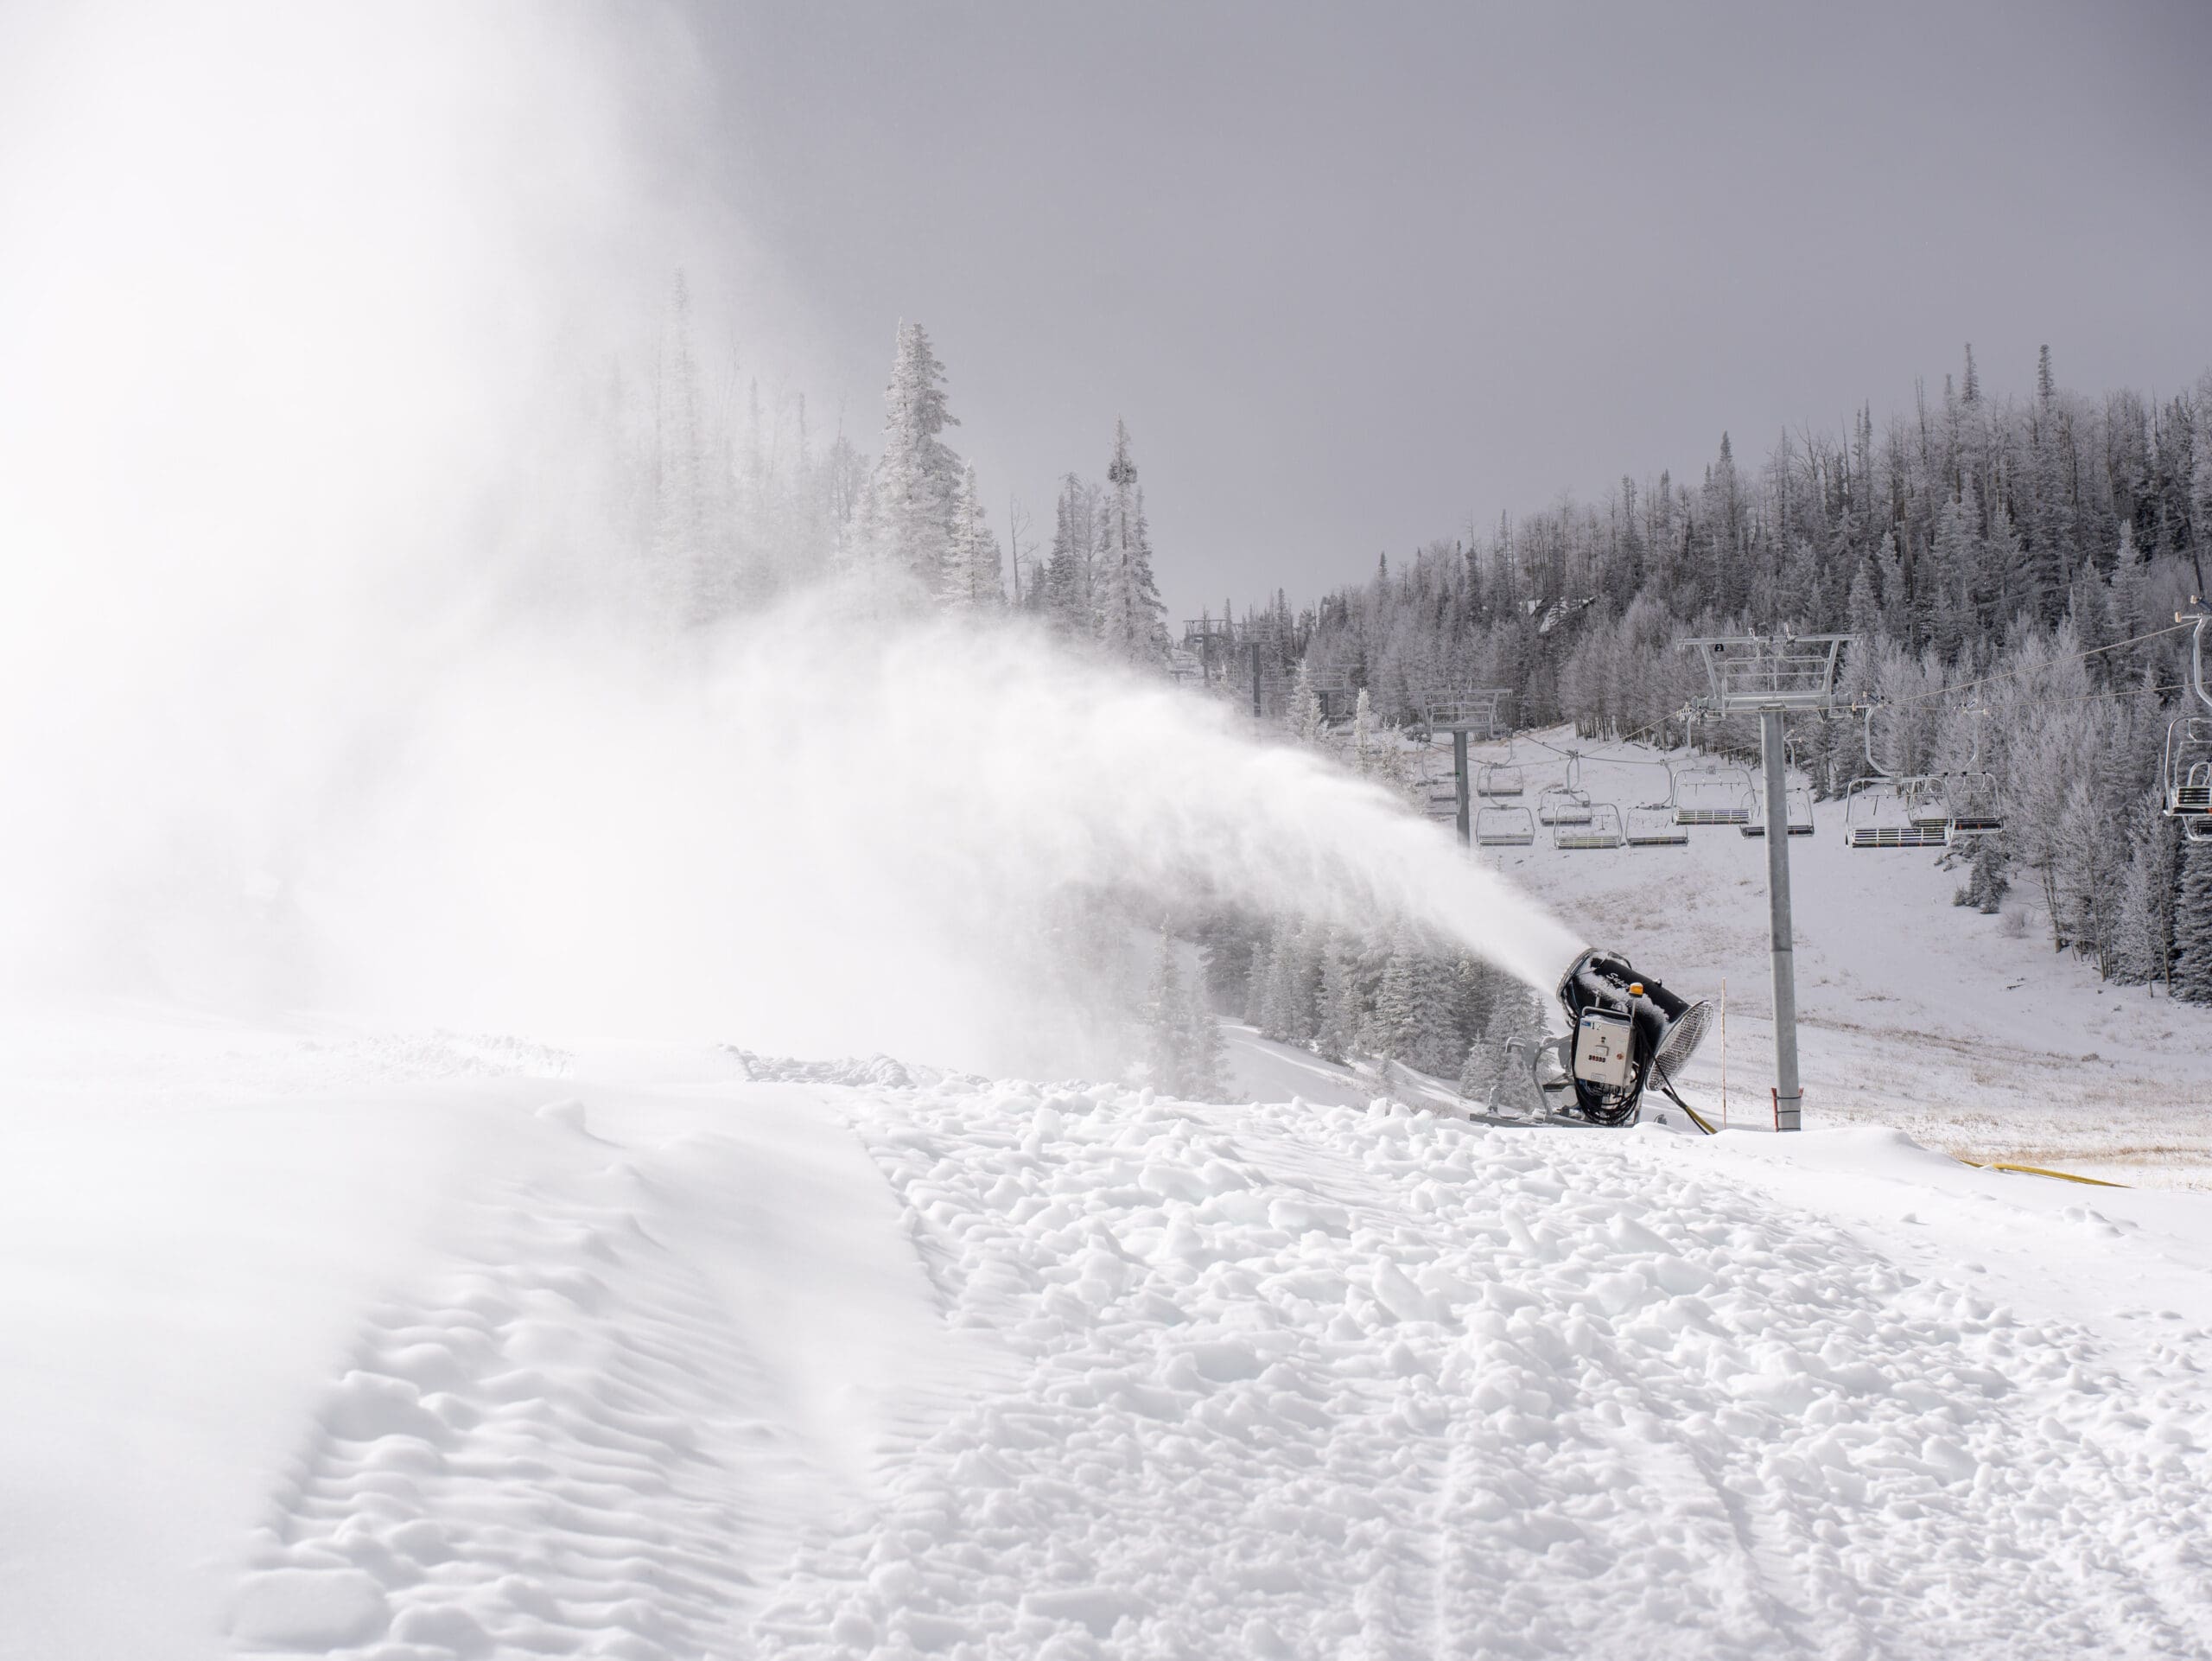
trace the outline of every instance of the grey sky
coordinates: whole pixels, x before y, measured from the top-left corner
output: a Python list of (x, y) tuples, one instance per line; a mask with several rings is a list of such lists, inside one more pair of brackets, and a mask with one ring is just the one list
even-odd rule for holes
[(1009, 491), (1048, 529), (1056, 474), (1102, 473), (1116, 416), (1131, 424), (1171, 613), (1286, 583), (1299, 598), (1370, 570), (1375, 555), (1668, 467), (1694, 478), (1726, 429), (1758, 455), (1783, 425), (1833, 427), (1863, 400), (1880, 417), (1955, 365), (1969, 339), (1993, 393), (2025, 389), (2046, 340), (2065, 385), (2175, 391), (2212, 362), (2212, 7), (2202, 0), (2061, 5), (1993, 0), (1975, 5), (717, 5), (699, 14), (718, 124), (712, 181), (804, 317), (816, 397), (844, 399), (857, 438), (872, 447), (895, 320), (923, 321), (947, 365), (959, 448), (978, 464), (1002, 536)]

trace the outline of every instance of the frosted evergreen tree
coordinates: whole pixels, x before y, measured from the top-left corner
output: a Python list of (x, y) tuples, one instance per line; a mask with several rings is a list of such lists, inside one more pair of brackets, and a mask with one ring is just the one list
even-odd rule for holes
[(2176, 919), (2175, 892), (2179, 861), (2174, 823), (2163, 814), (2163, 790), (2156, 786), (2140, 796), (2133, 811), (2130, 838), (2132, 856), (2120, 895), (2114, 977), (2132, 985), (2166, 980), (2173, 950)]
[(1430, 951), (1416, 951), (1411, 966), (1408, 1036), (1400, 1059), (1420, 1072), (1443, 1078), (1450, 1078), (1462, 1058), (1465, 1044), (1459, 1021), (1457, 969), (1450, 958)]
[(1295, 936), (1294, 927), (1287, 921), (1279, 921), (1269, 936), (1264, 964), (1258, 1024), (1264, 1038), (1286, 1042), (1294, 1041), (1299, 1023)]
[(1065, 475), (1057, 504), (1053, 544), (1044, 569), (1042, 607), (1058, 631), (1071, 637), (1089, 640), (1097, 633), (1098, 610), (1095, 589), (1098, 491), (1071, 473)]
[(1494, 1110), (1523, 1115), (1540, 1111), (1542, 1104), (1527, 1059), (1540, 1034), (1539, 1009), (1532, 992), (1516, 982), (1502, 989), (1495, 1002), (1491, 1021), (1478, 1043), (1484, 1051), (1491, 1087), (1488, 1103)]
[[(2137, 641), (2151, 629), (2146, 594), (2147, 574), (2142, 551), (2135, 540), (2132, 523), (2121, 522), (2110, 585), (2109, 608), (2111, 627), (2115, 640)], [(2138, 678), (2147, 657), (2144, 645), (2120, 646), (2107, 654), (2114, 684), (2126, 684)]]
[(2005, 873), (2005, 856), (1998, 838), (1986, 836), (1976, 840), (1969, 868), (1968, 881), (1955, 893), (1954, 904), (1972, 907), (1986, 915), (1998, 913), (2010, 886)]
[(929, 595), (942, 595), (948, 593), (955, 506), (963, 470), (960, 460), (938, 436), (947, 427), (959, 423), (950, 413), (943, 385), (944, 372), (920, 324), (903, 322), (899, 328), (893, 375), (886, 392), (887, 417), (883, 449), (874, 472), (874, 550), (879, 557), (912, 575)]
[(1494, 1090), (1503, 1058), (1486, 1039), (1479, 1036), (1467, 1046), (1457, 1080), (1457, 1091), (1464, 1100), (1488, 1106)]
[(1243, 1011), (1247, 1002), (1252, 951), (1252, 936), (1249, 924), (1235, 912), (1225, 910), (1208, 914), (1196, 932), (1207, 995), (1214, 1008)]
[(2212, 1003), (2212, 843), (2185, 842), (2182, 846), (2178, 891), (2175, 907), (2170, 989), (2174, 998), (2197, 1003)]
[(1183, 1023), (1181, 1066), (1174, 1092), (1185, 1098), (1218, 1103), (1229, 1099), (1227, 1050), (1217, 1021), (1205, 999), (1202, 984), (1193, 983), (1187, 991)]
[(1301, 744), (1311, 748), (1320, 748), (1325, 730), (1321, 700), (1314, 688), (1308, 663), (1301, 657), (1296, 671), (1288, 714), (1292, 729)]
[(1173, 938), (1164, 926), (1160, 932), (1160, 947), (1146, 1009), (1148, 1044), (1147, 1061), (1149, 1078), (1155, 1090), (1175, 1093), (1185, 1070), (1187, 1048), (1188, 1006), (1182, 986)]
[(1379, 754), (1375, 735), (1376, 721), (1368, 689), (1363, 685), (1358, 691), (1353, 717), (1351, 735), (1352, 756), (1355, 770), (1363, 777), (1373, 777), (1379, 769)]
[(945, 598), (953, 608), (976, 611), (995, 610), (1005, 604), (1001, 550), (986, 521), (976, 487), (976, 471), (972, 463), (963, 468), (953, 502)]
[(1154, 575), (1142, 496), (1125, 425), (1117, 421), (1114, 455), (1108, 470), (1106, 492), (1100, 505), (1096, 562), (1097, 637), (1108, 656), (1118, 661), (1142, 665), (1164, 665), (1170, 649), (1164, 609)]
[(1365, 1018), (1357, 954), (1343, 934), (1332, 932), (1322, 955), (1314, 1049), (1325, 1059), (1342, 1063), (1356, 1051)]
[(1315, 1028), (1315, 1009), (1320, 971), (1319, 957), (1320, 934), (1312, 926), (1301, 928), (1287, 920), (1279, 923), (1270, 940), (1266, 971), (1267, 983), (1262, 1006), (1263, 1035), (1281, 1041), (1302, 1044), (1313, 1040)]
[(1398, 1061), (1421, 1072), (1451, 1077), (1462, 1057), (1456, 971), (1450, 959), (1425, 950), (1422, 939), (1409, 926), (1401, 926), (1393, 937), (1364, 1046), (1383, 1062)]

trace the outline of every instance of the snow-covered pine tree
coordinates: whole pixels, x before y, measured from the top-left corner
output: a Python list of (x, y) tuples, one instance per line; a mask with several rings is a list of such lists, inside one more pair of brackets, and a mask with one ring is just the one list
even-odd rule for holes
[(1296, 928), (1288, 920), (1279, 920), (1268, 940), (1259, 1023), (1262, 1036), (1281, 1042), (1294, 1041), (1299, 1019), (1297, 991), (1298, 985)]
[(913, 576), (926, 594), (941, 596), (948, 591), (954, 511), (963, 471), (961, 461), (938, 436), (945, 427), (959, 424), (946, 405), (943, 365), (935, 359), (927, 334), (919, 323), (902, 323), (898, 330), (893, 376), (886, 391), (887, 418), (883, 449), (873, 474), (877, 556)]
[(1352, 723), (1351, 744), (1354, 769), (1363, 778), (1372, 778), (1379, 769), (1379, 751), (1375, 735), (1376, 720), (1368, 689), (1362, 685), (1357, 693)]
[(1484, 1038), (1478, 1037), (1468, 1045), (1458, 1075), (1457, 1091), (1466, 1101), (1485, 1105), (1489, 1104), (1497, 1076), (1501, 1059), (1495, 1048)]
[(977, 489), (975, 467), (971, 462), (963, 468), (953, 501), (948, 550), (946, 602), (955, 609), (982, 611), (999, 609), (1005, 602), (1001, 550), (988, 525)]
[[(2143, 553), (2136, 542), (2131, 523), (2122, 521), (2111, 580), (2109, 606), (2111, 625), (2115, 640), (2137, 641), (2151, 629), (2146, 595), (2147, 576)], [(2128, 685), (2139, 679), (2148, 655), (2143, 644), (2117, 646), (2107, 654), (2113, 684)]]
[(1424, 951), (1422, 940), (1410, 926), (1402, 925), (1390, 939), (1388, 957), (1362, 1046), (1386, 1066), (1395, 1060), (1424, 1072), (1449, 1076), (1459, 1059), (1453, 981), (1448, 963)]
[(1205, 996), (1203, 984), (1194, 982), (1188, 990), (1185, 1009), (1181, 1069), (1175, 1083), (1174, 1093), (1185, 1099), (1219, 1103), (1229, 1099), (1227, 1050), (1217, 1021)]
[(1955, 904), (1972, 907), (1986, 915), (1998, 913), (2010, 885), (2005, 874), (2005, 856), (1999, 838), (1986, 836), (1976, 842), (1970, 864), (1968, 880), (1955, 894)]
[(1245, 978), (1246, 994), (1243, 1007), (1243, 1018), (1246, 1024), (1264, 1033), (1268, 1024), (1268, 1004), (1273, 938), (1271, 932), (1260, 934), (1253, 938), (1248, 955)]
[(1391, 1066), (1403, 1054), (1410, 1037), (1413, 996), (1413, 965), (1410, 953), (1402, 954), (1394, 949), (1386, 963), (1374, 1005), (1370, 1011), (1359, 1039), (1359, 1047), (1376, 1060), (1387, 1079)]
[(1147, 1072), (1154, 1089), (1175, 1094), (1186, 1064), (1188, 1006), (1181, 984), (1173, 938), (1164, 924), (1160, 932), (1159, 950), (1146, 1008), (1147, 1040)]
[(2170, 989), (2174, 998), (2197, 1003), (2212, 1003), (2212, 843), (2186, 842), (2182, 845), (2178, 888), (2175, 908)]
[(1439, 1078), (1451, 1078), (1462, 1057), (1465, 1042), (1460, 1030), (1456, 967), (1451, 958), (1426, 951), (1416, 953), (1413, 967), (1408, 1040), (1401, 1059), (1416, 1070)]
[(1098, 640), (1109, 658), (1134, 665), (1163, 665), (1170, 650), (1164, 609), (1154, 575), (1142, 496), (1125, 425), (1117, 420), (1114, 454), (1108, 470), (1107, 489), (1100, 506), (1096, 570)]
[(1292, 729), (1300, 742), (1309, 748), (1319, 748), (1325, 730), (1320, 698), (1313, 685), (1310, 667), (1302, 657), (1296, 670), (1288, 715)]
[(1357, 1048), (1365, 1019), (1357, 959), (1351, 942), (1339, 932), (1331, 932), (1322, 955), (1315, 1050), (1325, 1060), (1339, 1062), (1348, 1060)]
[(1094, 586), (1098, 492), (1071, 472), (1065, 476), (1057, 505), (1053, 542), (1043, 576), (1043, 607), (1056, 630), (1071, 637), (1087, 640), (1096, 636), (1098, 617)]
[(2132, 813), (2130, 830), (2131, 859), (2121, 887), (2116, 930), (2114, 977), (2132, 985), (2166, 981), (2174, 945), (2176, 880), (2179, 868), (2175, 824), (2163, 814), (2163, 791), (2155, 786), (2139, 797)]
[(1494, 1109), (1519, 1115), (1540, 1111), (1541, 1098), (1527, 1061), (1528, 1047), (1535, 1043), (1541, 1031), (1538, 1006), (1533, 993), (1516, 982), (1503, 985), (1494, 1003), (1491, 1022), (1480, 1041), (1488, 1053), (1491, 1086), (1489, 1104)]
[(1297, 930), (1290, 943), (1290, 1036), (1293, 1042), (1311, 1045), (1318, 1031), (1323, 965), (1329, 931), (1320, 923), (1308, 920)]
[(1226, 909), (1206, 914), (1195, 932), (1204, 972), (1204, 984), (1211, 1007), (1241, 1013), (1246, 1007), (1252, 958), (1253, 932), (1247, 920), (1237, 913)]

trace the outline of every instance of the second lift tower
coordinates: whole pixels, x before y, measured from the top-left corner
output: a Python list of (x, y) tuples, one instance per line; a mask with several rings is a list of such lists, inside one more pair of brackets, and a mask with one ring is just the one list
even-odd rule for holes
[(1788, 824), (1785, 716), (1791, 712), (1829, 712), (1837, 706), (1836, 678), (1843, 648), (1856, 638), (1842, 634), (1794, 635), (1786, 632), (1775, 637), (1691, 638), (1675, 644), (1700, 652), (1708, 676), (1709, 697), (1692, 701), (1693, 711), (1713, 716), (1758, 715), (1766, 806), (1768, 880), (1777, 1077), (1775, 1109), (1776, 1130), (1796, 1131), (1802, 1128), (1802, 1092), (1797, 1059), (1793, 939), (1789, 872), (1789, 837), (1777, 832)]

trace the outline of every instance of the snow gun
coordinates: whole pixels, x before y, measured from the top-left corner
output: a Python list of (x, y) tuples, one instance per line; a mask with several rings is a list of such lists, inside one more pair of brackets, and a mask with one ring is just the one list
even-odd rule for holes
[(1713, 1126), (1681, 1098), (1674, 1084), (1704, 1037), (1712, 1017), (1711, 1005), (1677, 997), (1654, 978), (1637, 973), (1624, 957), (1593, 948), (1585, 951), (1567, 971), (1556, 991), (1571, 1030), (1537, 1047), (1533, 1060), (1540, 1093), (1552, 1109), (1601, 1126), (1625, 1126), (1637, 1121), (1645, 1089), (1655, 1086), (1709, 1135)]

